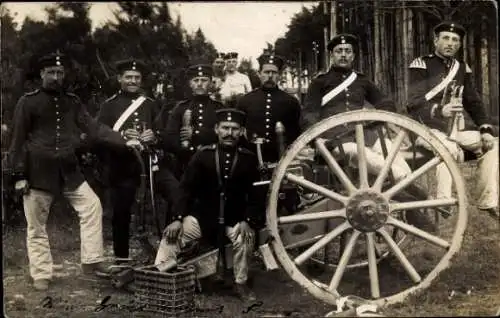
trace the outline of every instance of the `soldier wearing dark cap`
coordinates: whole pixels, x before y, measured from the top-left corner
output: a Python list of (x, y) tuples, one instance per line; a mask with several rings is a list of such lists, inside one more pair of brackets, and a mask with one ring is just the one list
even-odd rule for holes
[(180, 175), (194, 153), (202, 146), (211, 144), (215, 142), (217, 138), (214, 132), (214, 127), (216, 122), (215, 109), (222, 108), (222, 104), (210, 98), (209, 91), (213, 71), (211, 65), (197, 64), (188, 68), (187, 73), (192, 94), (190, 98), (180, 102), (174, 107), (168, 121), (167, 126), (163, 133), (164, 150), (175, 155), (180, 164), (176, 172), (178, 176)]
[[(478, 158), (478, 178), (477, 183), (479, 195), (478, 205), (480, 209), (484, 210), (494, 217), (498, 219), (498, 165), (498, 138), (493, 137), (498, 135), (498, 126), (494, 126), (485, 109), (473, 82), (471, 68), (464, 62), (456, 59), (456, 55), (461, 47), (466, 32), (463, 26), (455, 22), (448, 21), (438, 24), (434, 29), (434, 41), (435, 51), (431, 54), (419, 57), (413, 60), (409, 67), (410, 82), (409, 89), (408, 111), (412, 117), (430, 127), (447, 147), (458, 161)], [(452, 178), (445, 164), (439, 164), (436, 170), (438, 183), (437, 198), (449, 198), (452, 193)], [(457, 132), (455, 138), (450, 138), (453, 125)], [(428, 147), (426, 143), (418, 139), (417, 144)], [(455, 98), (449, 99), (453, 92)]]
[(211, 95), (214, 100), (219, 101), (221, 100), (220, 92), (220, 88), (223, 82), (224, 82), (225, 62), (225, 53), (218, 53), (212, 65), (213, 67), (213, 73), (211, 91), (212, 89)]
[(77, 212), (80, 219), (81, 261), (84, 273), (107, 274), (108, 270), (103, 264), (104, 256), (102, 226), (102, 208), (99, 198), (85, 180), (79, 166), (76, 151), (82, 144), (82, 133), (87, 135), (90, 139), (105, 143), (125, 152), (125, 145), (140, 147), (137, 141), (127, 141), (118, 133), (92, 119), (76, 95), (66, 92), (62, 87), (69, 60), (64, 55), (57, 53), (42, 57), (39, 62), (42, 87), (21, 97), (15, 109), (13, 136), (9, 153), (16, 182), (15, 188), (23, 193), (24, 209), (27, 222), (27, 246), (31, 278), (32, 276), (36, 290), (46, 290), (53, 276), (52, 260), (46, 228), (46, 223), (54, 196), (63, 195)]
[[(282, 90), (278, 86), (279, 78), (284, 66), (284, 62), (282, 58), (276, 55), (270, 54), (264, 54), (258, 58), (260, 66), (260, 74), (262, 86), (243, 96), (238, 103), (238, 108), (247, 114), (248, 122), (246, 128), (246, 134), (247, 138), (250, 143), (257, 138), (263, 138), (264, 142), (262, 146), (262, 158), (264, 162), (275, 162), (279, 161), (280, 155), (280, 149), (276, 132), (276, 124), (279, 122), (284, 126), (285, 146), (292, 143), (301, 134), (300, 121), (301, 107), (297, 99)], [(256, 148), (253, 146), (250, 149), (256, 153)]]
[[(154, 169), (158, 167), (158, 158), (157, 154), (158, 138), (157, 130), (161, 129), (154, 124), (160, 108), (155, 101), (145, 95), (141, 86), (147, 71), (146, 65), (142, 61), (135, 59), (128, 59), (115, 63), (118, 74), (117, 78), (120, 85), (120, 90), (104, 102), (97, 117), (99, 121), (111, 127), (116, 131), (121, 133), (126, 139), (138, 139), (143, 145), (147, 145), (149, 151), (143, 154), (149, 169)], [(113, 229), (113, 243), (114, 253), (118, 263), (129, 257), (129, 238), (131, 215), (131, 211), (135, 198), (135, 194), (140, 183), (140, 175), (141, 167), (133, 154), (111, 149), (105, 149), (100, 152), (104, 154), (104, 160), (107, 164), (109, 185), (111, 189), (111, 203), (113, 207), (112, 225)], [(166, 169), (162, 169), (158, 180), (149, 180), (158, 187), (158, 191), (172, 204), (177, 181)]]
[(232, 243), (234, 254), (233, 259), (236, 290), (244, 300), (251, 300), (255, 298), (246, 285), (248, 274), (248, 265), (252, 254), (255, 236), (254, 225), (255, 220), (263, 209), (259, 206), (255, 197), (253, 183), (259, 179), (257, 159), (254, 154), (238, 145), (245, 121), (245, 113), (235, 109), (222, 109), (217, 111), (217, 124), (214, 128), (218, 138), (218, 143), (203, 147), (192, 157), (180, 182), (180, 194), (173, 221), (164, 231), (164, 236), (161, 241), (155, 262), (156, 266), (165, 261), (175, 260), (181, 248), (190, 241), (201, 237), (211, 244), (218, 246), (222, 243), (218, 241), (219, 219), (223, 210), (222, 217), (225, 227), (225, 233)]

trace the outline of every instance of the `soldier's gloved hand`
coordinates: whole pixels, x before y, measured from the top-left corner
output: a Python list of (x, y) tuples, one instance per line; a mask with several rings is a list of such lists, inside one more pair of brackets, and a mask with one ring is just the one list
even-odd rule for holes
[(131, 139), (126, 142), (126, 146), (132, 148), (138, 149), (139, 151), (143, 151), (144, 149), (144, 147), (138, 139)]
[(184, 127), (180, 129), (180, 138), (181, 142), (185, 141), (189, 141), (191, 138), (193, 133), (193, 129), (189, 127), (189, 128)]
[(176, 243), (178, 239), (178, 238), (181, 234), (182, 229), (182, 225), (181, 221), (177, 220), (167, 226), (163, 233), (163, 238), (164, 236), (168, 243)]
[(463, 105), (460, 103), (454, 101), (444, 105), (442, 108), (442, 113), (443, 117), (448, 118), (452, 117), (454, 112), (462, 112), (463, 110)]
[(154, 143), (156, 141), (156, 137), (154, 133), (151, 129), (148, 129), (144, 131), (143, 132), (139, 137), (139, 141), (140, 139), (141, 143), (148, 144)]
[(123, 131), (123, 136), (127, 139), (138, 139), (140, 136), (139, 132), (137, 130), (133, 129), (125, 129), (127, 130)]
[(21, 194), (22, 195), (28, 194), (29, 190), (29, 185), (27, 180), (20, 180), (15, 183), (15, 190), (16, 192)]

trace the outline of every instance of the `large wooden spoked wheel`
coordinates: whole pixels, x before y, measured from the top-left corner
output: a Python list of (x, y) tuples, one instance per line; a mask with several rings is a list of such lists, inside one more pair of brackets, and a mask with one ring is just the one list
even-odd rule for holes
[[(401, 115), (379, 110), (359, 110), (336, 115), (317, 123), (299, 137), (287, 150), (274, 170), (268, 197), (267, 214), (267, 225), (272, 237), (271, 244), (277, 258), (290, 277), (317, 298), (332, 304), (343, 295), (339, 287), (358, 239), (365, 238), (368, 267), (365, 271), (364, 282), (373, 302), (380, 306), (403, 301), (409, 295), (427, 288), (440, 272), (449, 266), (452, 258), (460, 249), (467, 223), (466, 192), (463, 179), (458, 166), (446, 148), (430, 130), (416, 121)], [(424, 174), (428, 173), (440, 163), (444, 163), (449, 170), (454, 183), (455, 191), (452, 198), (420, 200), (411, 202), (396, 202), (392, 199)], [(295, 184), (321, 195), (340, 204), (338, 209), (286, 216), (277, 216), (277, 200), (280, 188), (284, 182)], [(374, 182), (369, 183), (364, 137), (364, 125), (373, 121), (392, 124), (400, 130), (393, 143), (383, 166)], [(358, 153), (359, 180), (350, 180), (332, 155), (325, 147), (324, 140), (320, 138), (324, 132), (334, 127), (345, 126), (346, 124), (355, 125), (355, 137)], [(299, 152), (312, 142), (328, 165), (331, 173), (340, 180), (345, 190), (336, 192), (288, 172), (287, 169)], [(388, 188), (383, 187), (397, 152), (403, 141), (409, 134), (416, 135), (429, 144), (436, 155), (405, 177)], [(339, 225), (314, 240), (309, 247), (298, 255), (291, 253), (285, 246), (281, 237), (280, 225), (326, 219), (341, 219)], [(446, 240), (436, 234), (432, 234), (398, 219), (395, 215), (404, 210), (408, 213), (415, 209), (432, 208), (436, 207), (455, 208), (454, 223)], [(346, 231), (351, 233), (338, 264), (324, 283), (309, 278), (302, 265), (312, 257), (319, 250)], [(441, 253), (437, 259), (437, 265), (421, 273), (414, 267), (421, 263), (417, 260), (409, 261), (408, 252), (403, 252), (385, 228), (391, 226), (438, 249)], [(374, 241), (376, 236), (384, 239), (405, 275), (409, 285), (402, 290), (394, 290), (388, 287), (389, 293), (384, 292), (384, 286), (390, 282), (378, 278), (383, 269), (378, 267)]]

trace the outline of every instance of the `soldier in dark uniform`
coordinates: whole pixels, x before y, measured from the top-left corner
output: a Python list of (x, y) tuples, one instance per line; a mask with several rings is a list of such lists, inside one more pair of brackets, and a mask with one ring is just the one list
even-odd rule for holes
[(219, 140), (217, 144), (202, 147), (192, 158), (180, 182), (180, 195), (172, 223), (165, 229), (164, 236), (160, 244), (155, 264), (175, 259), (181, 248), (189, 241), (201, 238), (212, 244), (219, 245), (217, 234), (219, 227), (218, 220), (221, 207), (220, 200), (222, 194), (224, 198), (224, 215), (225, 233), (232, 243), (234, 251), (233, 261), (236, 290), (244, 300), (254, 299), (253, 293), (247, 288), (248, 266), (253, 249), (255, 236), (254, 221), (263, 210), (255, 198), (253, 183), (258, 180), (258, 165), (256, 156), (248, 150), (237, 145), (240, 138), (245, 120), (245, 113), (235, 109), (222, 109), (217, 111), (217, 124), (215, 128)]
[(222, 84), (224, 81), (225, 73), (224, 75), (225, 63), (225, 53), (218, 53), (212, 65), (213, 69), (212, 83), (211, 88), (211, 97), (215, 100), (220, 102), (221, 100), (220, 92), (220, 88)]
[[(434, 53), (416, 58), (409, 66), (410, 84), (409, 91), (408, 112), (415, 119), (430, 127), (447, 147), (458, 161), (478, 158), (478, 177), (477, 184), (479, 195), (478, 205), (480, 210), (484, 210), (497, 219), (498, 217), (498, 145), (498, 126), (494, 126), (485, 109), (481, 99), (473, 84), (472, 71), (466, 63), (455, 58), (466, 32), (462, 25), (454, 22), (442, 22), (434, 28), (434, 41), (435, 49)], [(452, 178), (444, 163), (437, 166), (438, 191), (437, 198), (444, 198), (450, 197), (452, 193)], [(458, 132), (455, 138), (449, 138), (450, 131), (449, 126), (453, 119), (455, 113)], [(449, 96), (455, 90), (463, 90), (462, 96), (450, 100)], [(417, 139), (416, 143), (428, 148), (428, 144)]]
[[(264, 162), (277, 162), (280, 158), (279, 147), (276, 132), (276, 123), (280, 122), (284, 125), (286, 145), (291, 144), (301, 134), (300, 121), (301, 108), (297, 99), (280, 89), (277, 84), (284, 65), (283, 59), (275, 55), (265, 54), (259, 57), (260, 71), (262, 86), (241, 97), (238, 103), (238, 108), (247, 113), (248, 120), (246, 130), (247, 138), (250, 143), (256, 138), (264, 138), (265, 142), (262, 146), (262, 158)], [(257, 151), (253, 145), (250, 149), (255, 152)]]
[(212, 144), (218, 139), (214, 131), (214, 127), (216, 122), (215, 109), (222, 108), (222, 104), (214, 100), (209, 97), (209, 88), (211, 83), (212, 69), (211, 65), (203, 65), (199, 64), (188, 67), (187, 74), (192, 93), (191, 97), (178, 103), (174, 108), (168, 120), (167, 127), (162, 133), (163, 146), (166, 152), (172, 153), (176, 158), (178, 162), (178, 167), (175, 174), (179, 177), (192, 156), (200, 146)]
[(68, 59), (63, 55), (57, 53), (43, 57), (40, 61), (40, 75), (42, 79), (42, 87), (21, 97), (15, 109), (13, 137), (9, 153), (10, 161), (13, 166), (16, 189), (23, 193), (24, 209), (27, 222), (27, 246), (31, 278), (32, 276), (36, 290), (46, 290), (53, 275), (52, 260), (46, 228), (46, 223), (54, 196), (63, 194), (77, 212), (80, 219), (81, 253), (82, 268), (84, 273), (107, 274), (108, 270), (103, 264), (104, 257), (102, 223), (102, 209), (100, 201), (81, 173), (76, 153), (82, 142), (82, 133), (94, 140), (107, 143), (117, 149), (125, 149), (126, 143), (131, 146), (141, 146), (137, 141), (126, 141), (118, 132), (114, 132), (108, 127), (100, 124), (91, 117), (76, 95), (67, 92), (62, 88)]
[[(150, 157), (153, 163), (157, 163), (157, 156), (154, 150), (158, 140), (156, 132), (160, 128), (155, 126), (155, 120), (158, 114), (158, 106), (154, 100), (144, 95), (141, 86), (143, 77), (146, 73), (146, 65), (141, 61), (134, 59), (128, 59), (117, 63), (118, 81), (121, 87), (120, 91), (105, 101), (100, 108), (98, 120), (119, 132), (127, 139), (137, 139), (149, 147), (149, 153), (144, 153), (144, 161), (151, 170), (155, 165), (149, 167)], [(111, 188), (111, 201), (113, 208), (113, 216), (112, 220), (114, 253), (118, 263), (129, 257), (129, 244), (131, 211), (135, 198), (135, 194), (140, 183), (140, 168), (139, 163), (133, 154), (110, 150), (105, 153), (105, 161), (109, 170), (108, 180)], [(160, 172), (160, 180), (149, 180), (156, 183), (159, 191), (171, 204), (178, 181), (166, 169)]]

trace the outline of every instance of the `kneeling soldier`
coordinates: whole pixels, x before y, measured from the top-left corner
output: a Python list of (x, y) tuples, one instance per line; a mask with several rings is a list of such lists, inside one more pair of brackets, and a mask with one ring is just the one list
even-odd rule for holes
[(259, 208), (255, 195), (253, 184), (259, 178), (257, 157), (251, 152), (238, 146), (246, 115), (241, 111), (233, 109), (222, 109), (217, 111), (217, 123), (214, 128), (218, 138), (218, 143), (201, 148), (191, 159), (180, 182), (180, 196), (175, 208), (175, 216), (172, 223), (166, 227), (155, 261), (156, 265), (166, 261), (175, 260), (181, 248), (191, 241), (202, 237), (212, 245), (223, 246), (224, 242), (218, 233), (221, 227), (219, 221), (223, 219), (222, 225), (225, 231), (225, 236), (231, 241), (234, 253), (233, 260), (236, 291), (243, 300), (250, 301), (255, 298), (246, 285), (248, 274), (248, 264), (253, 251), (255, 235), (254, 224), (259, 212), (264, 210)]

